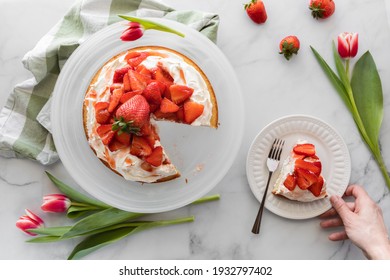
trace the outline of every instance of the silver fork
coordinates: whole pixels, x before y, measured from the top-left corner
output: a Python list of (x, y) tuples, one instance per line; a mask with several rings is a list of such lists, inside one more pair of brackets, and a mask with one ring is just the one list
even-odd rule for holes
[(269, 172), (268, 180), (266, 186), (257, 216), (254, 224), (252, 229), (252, 233), (257, 234), (259, 233), (265, 201), (267, 194), (270, 181), (271, 178), (273, 173), (277, 168), (279, 164), (280, 160), (280, 158), (285, 141), (280, 139), (275, 139), (268, 155), (267, 161), (267, 165)]

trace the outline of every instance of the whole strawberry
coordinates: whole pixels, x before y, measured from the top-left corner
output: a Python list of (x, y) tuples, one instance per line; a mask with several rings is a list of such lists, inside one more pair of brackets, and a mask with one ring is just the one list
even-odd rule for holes
[(333, 0), (310, 0), (309, 7), (311, 11), (312, 16), (316, 19), (325, 19), (331, 16), (335, 11), (335, 4)]
[(288, 36), (284, 38), (283, 38), (280, 43), (279, 46), (280, 50), (280, 54), (283, 54), (286, 59), (289, 60), (293, 55), (294, 54), (298, 54), (298, 51), (300, 47), (300, 43), (299, 39), (295, 36)]
[(142, 126), (149, 121), (150, 107), (146, 99), (141, 95), (136, 95), (131, 98), (120, 106), (117, 110), (115, 116), (116, 120), (112, 126), (112, 130), (116, 131), (120, 134), (124, 132), (137, 134)]
[(267, 18), (267, 15), (264, 4), (262, 0), (251, 0), (250, 2), (244, 5), (244, 9), (245, 9), (249, 17), (253, 21), (258, 24), (260, 24), (266, 22)]

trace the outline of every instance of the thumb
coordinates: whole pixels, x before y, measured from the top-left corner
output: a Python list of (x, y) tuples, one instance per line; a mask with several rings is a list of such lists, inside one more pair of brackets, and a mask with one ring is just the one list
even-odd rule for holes
[(331, 196), (330, 201), (333, 207), (337, 212), (342, 219), (351, 212), (351, 211), (344, 200), (340, 197), (336, 195), (332, 195), (334, 196)]

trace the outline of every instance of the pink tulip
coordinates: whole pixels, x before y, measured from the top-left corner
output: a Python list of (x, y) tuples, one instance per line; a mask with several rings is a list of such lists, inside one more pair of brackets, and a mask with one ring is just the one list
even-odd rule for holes
[(355, 57), (358, 51), (358, 33), (357, 33), (343, 32), (345, 33), (341, 33), (338, 37), (338, 49), (339, 55), (343, 58), (347, 58), (347, 59)]
[(122, 41), (133, 41), (138, 39), (143, 36), (144, 31), (142, 27), (142, 25), (137, 22), (131, 22), (130, 21), (129, 26), (122, 34), (121, 37), (120, 37)]
[(23, 231), (28, 234), (32, 236), (38, 235), (37, 234), (29, 232), (28, 229), (33, 229), (41, 227), (44, 225), (44, 221), (34, 213), (27, 209), (25, 209), (25, 211), (27, 215), (21, 216), (17, 222), (16, 221), (16, 226)]
[(41, 207), (42, 210), (48, 212), (65, 212), (70, 207), (71, 203), (70, 199), (66, 196), (62, 194), (51, 194), (43, 197), (43, 203)]

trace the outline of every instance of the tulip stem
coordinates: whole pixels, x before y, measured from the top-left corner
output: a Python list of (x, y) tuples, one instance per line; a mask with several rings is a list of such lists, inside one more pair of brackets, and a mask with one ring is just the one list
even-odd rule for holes
[(350, 60), (349, 57), (346, 61), (346, 71), (348, 82), (350, 81), (350, 77), (349, 68), (350, 64)]

